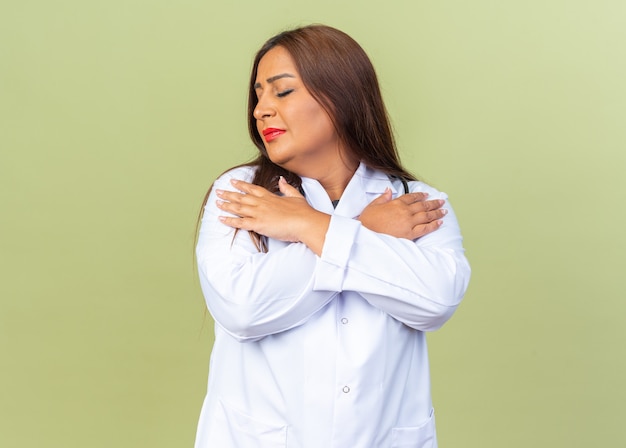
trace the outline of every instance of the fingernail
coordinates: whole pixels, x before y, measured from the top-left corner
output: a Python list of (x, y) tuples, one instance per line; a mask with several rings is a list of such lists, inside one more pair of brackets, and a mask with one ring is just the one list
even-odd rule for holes
[(221, 196), (223, 194), (223, 190), (219, 189), (214, 190), (216, 191), (216, 195)]
[(448, 211), (447, 209), (442, 209), (442, 213), (444, 216), (447, 215)]
[(442, 220), (438, 220), (437, 222), (437, 226), (440, 227), (443, 223), (443, 221)]
[(216, 204), (219, 208), (220, 207), (224, 204), (224, 201), (220, 200), (216, 200)]
[(236, 185), (240, 182), (236, 179), (231, 179), (231, 183), (232, 185)]

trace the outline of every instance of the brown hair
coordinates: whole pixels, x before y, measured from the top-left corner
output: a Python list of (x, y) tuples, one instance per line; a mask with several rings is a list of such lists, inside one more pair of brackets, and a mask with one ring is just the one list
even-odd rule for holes
[[(260, 61), (266, 53), (275, 47), (280, 46), (287, 50), (293, 60), (304, 85), (309, 92), (328, 113), (342, 144), (367, 166), (380, 170), (393, 177), (415, 180), (414, 176), (401, 166), (389, 120), (383, 101), (374, 67), (365, 52), (358, 43), (344, 32), (324, 25), (311, 25), (283, 32), (269, 39), (257, 53), (254, 59), (249, 85), (247, 119), (250, 137), (260, 153), (252, 162), (244, 165), (257, 167), (252, 183), (277, 193), (277, 178), (282, 175), (291, 184), (299, 188), (301, 180), (298, 176), (271, 162), (257, 129), (254, 111), (258, 101), (254, 86)], [(266, 250), (263, 237), (251, 231), (251, 236), (260, 250)], [(208, 198), (207, 192), (203, 206)]]

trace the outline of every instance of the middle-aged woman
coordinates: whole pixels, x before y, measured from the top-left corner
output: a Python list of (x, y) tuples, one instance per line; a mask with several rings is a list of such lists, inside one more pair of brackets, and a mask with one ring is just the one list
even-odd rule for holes
[(196, 448), (299, 447), (328, 448), (437, 447), (425, 333), (443, 326), (457, 308), (466, 290), (470, 274), (457, 221), (445, 195), (412, 177), (400, 164), (373, 66), (360, 46), (343, 32), (319, 25), (289, 30), (268, 40), (255, 57), (251, 76), (248, 112), (249, 132), (260, 153), (253, 162), (231, 169), (216, 180), (206, 199), (196, 251), (201, 283), (209, 311), (215, 320), (215, 341), (211, 357), (208, 390), (198, 425)]

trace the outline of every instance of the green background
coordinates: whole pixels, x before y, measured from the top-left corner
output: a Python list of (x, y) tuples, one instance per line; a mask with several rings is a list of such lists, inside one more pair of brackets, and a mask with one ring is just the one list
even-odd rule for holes
[(465, 302), (445, 328), (429, 336), (440, 447), (626, 447), (626, 388), (624, 279), (626, 167), (626, 3), (621, 0), (437, 1), (179, 1), (151, 0), (65, 1), (21, 0), (0, 4), (0, 447), (191, 447), (206, 383), (212, 328), (194, 272), (192, 253), (195, 219), (205, 191), (219, 172), (254, 156), (245, 126), (245, 97), (252, 55), (266, 38), (288, 27), (320, 21), (346, 31), (364, 46), (377, 68), (404, 162), (422, 178), (449, 194), (460, 220), (474, 274)]

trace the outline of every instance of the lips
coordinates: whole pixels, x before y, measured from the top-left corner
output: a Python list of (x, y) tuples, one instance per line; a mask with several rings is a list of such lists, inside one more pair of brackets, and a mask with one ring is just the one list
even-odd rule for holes
[(265, 139), (268, 143), (286, 132), (286, 131), (281, 129), (275, 128), (267, 128), (262, 131), (262, 133)]

